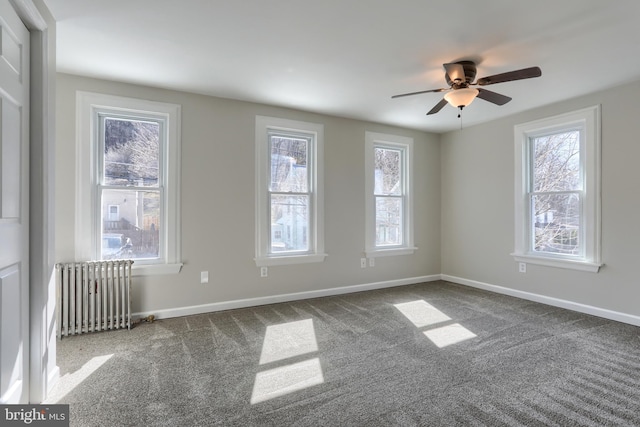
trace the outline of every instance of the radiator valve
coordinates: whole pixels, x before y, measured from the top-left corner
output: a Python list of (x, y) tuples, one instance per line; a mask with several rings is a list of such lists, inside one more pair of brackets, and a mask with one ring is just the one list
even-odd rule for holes
[(155, 320), (155, 316), (153, 315), (149, 315), (149, 316), (141, 318), (140, 318), (133, 323), (136, 324), (137, 324), (145, 322), (150, 323), (151, 323)]

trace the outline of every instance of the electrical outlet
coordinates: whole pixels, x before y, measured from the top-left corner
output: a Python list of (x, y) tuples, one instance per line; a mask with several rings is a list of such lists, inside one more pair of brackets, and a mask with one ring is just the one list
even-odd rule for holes
[(361, 258), (361, 268), (366, 268), (367, 264), (367, 259), (365, 258)]
[(374, 267), (375, 265), (375, 258), (369, 258), (369, 267)]
[(522, 273), (526, 273), (526, 263), (522, 262), (520, 262), (519, 265), (519, 272)]
[(204, 284), (209, 282), (209, 272), (207, 271), (201, 271), (201, 283), (203, 283)]
[(261, 267), (260, 270), (260, 276), (263, 277), (268, 277), (268, 267)]

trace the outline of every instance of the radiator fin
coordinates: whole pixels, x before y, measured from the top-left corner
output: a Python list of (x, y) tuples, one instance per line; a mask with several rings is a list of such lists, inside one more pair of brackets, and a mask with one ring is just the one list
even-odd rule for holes
[(104, 261), (69, 263), (56, 263), (57, 321), (58, 337), (108, 330), (131, 328), (131, 272), (132, 260), (111, 260)]

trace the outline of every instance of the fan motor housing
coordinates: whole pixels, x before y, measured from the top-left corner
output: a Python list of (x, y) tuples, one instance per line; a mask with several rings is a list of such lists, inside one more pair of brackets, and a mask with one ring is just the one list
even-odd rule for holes
[(449, 76), (445, 72), (445, 78), (448, 85), (457, 88), (461, 88), (468, 87), (468, 85), (472, 83), (475, 78), (476, 74), (476, 64), (472, 61), (458, 61), (454, 62), (463, 66), (465, 78), (465, 82), (458, 83), (450, 80)]

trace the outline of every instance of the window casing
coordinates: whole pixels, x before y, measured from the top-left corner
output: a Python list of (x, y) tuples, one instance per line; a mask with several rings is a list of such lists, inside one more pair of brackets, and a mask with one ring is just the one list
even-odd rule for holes
[[(133, 270), (136, 275), (176, 273), (181, 269), (180, 252), (179, 217), (180, 212), (179, 195), (180, 159), (179, 134), (180, 106), (176, 105), (78, 91), (77, 100), (77, 120), (76, 253), (76, 260), (88, 260), (118, 258), (130, 258), (135, 260)], [(119, 240), (122, 244), (120, 251), (116, 246)]]
[(399, 136), (370, 132), (365, 132), (366, 180), (366, 195), (365, 224), (366, 230), (365, 253), (367, 257), (374, 257), (390, 255), (401, 255), (412, 254), (416, 249), (413, 243), (413, 204), (411, 175), (412, 171), (413, 139)]
[(515, 126), (515, 161), (516, 165), (515, 212), (516, 237), (514, 258), (518, 261), (551, 266), (597, 272), (601, 266), (600, 247), (600, 107), (596, 106), (574, 112)]
[(261, 116), (256, 116), (256, 250), (255, 262), (258, 267), (323, 261), (325, 257), (324, 251), (323, 198), (322, 188), (323, 136), (323, 126), (318, 124)]

